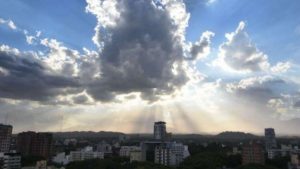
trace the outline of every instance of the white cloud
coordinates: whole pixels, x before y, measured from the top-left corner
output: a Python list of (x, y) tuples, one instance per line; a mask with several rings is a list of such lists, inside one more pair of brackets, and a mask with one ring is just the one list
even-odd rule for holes
[(17, 29), (17, 27), (13, 21), (11, 20), (6, 20), (2, 18), (0, 18), (0, 24), (4, 24), (7, 25), (10, 29), (15, 30)]
[(162, 4), (165, 5), (165, 9), (166, 9), (170, 16), (173, 21), (173, 23), (177, 28), (174, 33), (175, 35), (175, 36), (179, 37), (181, 42), (184, 43), (185, 39), (186, 28), (188, 27), (188, 22), (190, 17), (190, 13), (187, 12), (185, 4), (180, 0), (162, 0)]
[(250, 87), (258, 87), (265, 83), (270, 81), (275, 80), (274, 77), (265, 75), (267, 76), (265, 76), (251, 77), (243, 79), (242, 79), (238, 82), (232, 83), (228, 83), (226, 86), (226, 90), (229, 92), (233, 92), (237, 90), (242, 90), (246, 89)]
[(288, 71), (291, 67), (291, 63), (289, 62), (278, 62), (275, 66), (271, 67), (271, 71), (274, 73), (284, 73)]
[(39, 39), (39, 37), (40, 37), (42, 32), (40, 31), (36, 31), (36, 34), (34, 35), (29, 35), (28, 31), (26, 30), (23, 31), (23, 32), (25, 36), (26, 40), (26, 41), (29, 45), (36, 44)]
[(62, 43), (54, 39), (41, 39), (41, 44), (49, 48), (50, 52), (46, 54), (43, 58), (43, 61), (48, 65), (50, 69), (54, 70), (57, 73), (67, 76), (77, 76), (79, 71), (78, 67), (79, 67), (77, 60), (78, 59), (80, 58), (80, 55), (78, 51), (70, 49), (62, 45)]
[(104, 28), (114, 27), (117, 23), (120, 17), (120, 12), (118, 8), (118, 2), (115, 0), (108, 0), (110, 1), (104, 0), (87, 0), (86, 12), (89, 12), (93, 14), (97, 17), (98, 22), (96, 27), (95, 28), (95, 34), (92, 39), (95, 44), (99, 47), (100, 47), (103, 45), (99, 42), (105, 38), (107, 38), (105, 34), (101, 34), (101, 29)]
[(299, 93), (297, 94), (281, 94), (279, 97), (270, 99), (268, 102), (267, 106), (273, 110), (281, 119), (288, 119), (299, 118), (300, 116), (300, 110), (297, 104), (299, 103), (300, 99), (300, 95)]
[(209, 31), (205, 31), (207, 32), (204, 32), (199, 40), (200, 41), (198, 41), (191, 45), (190, 54), (191, 52), (191, 59), (202, 59), (206, 57), (207, 57), (210, 52), (210, 49), (211, 39), (214, 35), (214, 33)]
[(17, 28), (13, 21), (9, 20), (8, 22), (8, 26), (12, 29), (14, 30), (17, 29)]
[(245, 30), (246, 23), (242, 21), (239, 24), (235, 32), (230, 33), (226, 34), (227, 42), (223, 43), (219, 48), (219, 52), (218, 57), (213, 63), (213, 65), (218, 66), (226, 70), (245, 73), (260, 71), (265, 71), (269, 69), (270, 65), (268, 61), (268, 56), (259, 50), (252, 42), (249, 36)]
[(217, 0), (207, 0), (206, 4), (209, 5), (211, 5), (217, 2)]

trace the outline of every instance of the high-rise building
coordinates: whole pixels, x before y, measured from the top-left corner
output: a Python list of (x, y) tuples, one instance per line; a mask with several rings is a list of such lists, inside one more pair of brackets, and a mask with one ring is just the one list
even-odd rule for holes
[(266, 150), (268, 150), (276, 148), (277, 146), (275, 131), (273, 128), (266, 128), (265, 131), (265, 146)]
[(159, 140), (163, 140), (165, 139), (167, 135), (166, 128), (166, 123), (161, 121), (157, 122), (155, 122), (154, 125), (154, 139)]
[(256, 143), (251, 142), (251, 143), (248, 144), (243, 146), (242, 153), (242, 161), (243, 165), (255, 163), (256, 164), (263, 164), (265, 163), (264, 152), (262, 146)]
[(53, 137), (51, 133), (39, 133), (33, 132), (29, 131), (31, 132), (25, 132), (18, 134), (17, 139), (17, 149), (22, 155), (26, 156), (30, 155), (39, 156), (49, 159), (47, 158), (51, 157), (52, 151), (52, 137)]
[(12, 134), (12, 127), (13, 126), (9, 125), (0, 124), (0, 152), (4, 152), (5, 153), (9, 152), (10, 144), (10, 142)]

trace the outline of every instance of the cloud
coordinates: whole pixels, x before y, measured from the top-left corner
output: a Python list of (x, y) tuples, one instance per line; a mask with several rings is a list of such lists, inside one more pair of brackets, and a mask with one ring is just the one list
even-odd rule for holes
[(287, 87), (287, 86), (291, 87), (292, 85), (281, 79), (270, 75), (265, 75), (263, 76), (256, 76), (243, 79), (242, 79), (238, 82), (227, 83), (225, 86), (226, 91), (230, 93), (232, 93), (246, 100), (249, 100), (262, 103), (267, 103), (271, 98), (275, 98), (279, 97), (281, 93), (279, 92), (284, 92), (283, 88)]
[(3, 73), (0, 73), (0, 97), (5, 98), (40, 101), (47, 101), (59, 95), (63, 95), (72, 91), (73, 88), (79, 88), (79, 82), (75, 79), (60, 75), (51, 72), (47, 65), (42, 62), (38, 57), (36, 53), (28, 52), (20, 52), (19, 50), (2, 45), (0, 48), (0, 67)]
[(271, 108), (280, 118), (285, 119), (290, 119), (299, 118), (300, 116), (299, 102), (300, 98), (300, 94), (298, 93), (290, 93), (288, 94), (281, 94), (280, 97), (270, 99), (267, 106)]
[(191, 53), (191, 58), (188, 58), (193, 60), (197, 58), (199, 59), (204, 58), (210, 53), (210, 49), (211, 39), (214, 35), (214, 33), (209, 31), (205, 31), (207, 32), (204, 32), (199, 40), (193, 44), (192, 45), (190, 53)]
[[(104, 101), (110, 101), (114, 99), (116, 95), (134, 92), (140, 92), (143, 99), (152, 101), (159, 99), (161, 95), (169, 95), (180, 89), (189, 79), (183, 66), (187, 58), (186, 53), (187, 52), (185, 38), (185, 32), (188, 25), (189, 13), (186, 12), (185, 4), (181, 1), (168, 0), (158, 1), (136, 1), (124, 0), (118, 1), (112, 0), (108, 1), (102, 0), (101, 1), (87, 0), (86, 11), (94, 14), (97, 18), (98, 22), (95, 28), (95, 33), (93, 40), (99, 47), (99, 64), (101, 75), (90, 84), (87, 91), (94, 99)], [(208, 32), (203, 35), (201, 39), (193, 45), (192, 55), (193, 59), (199, 56), (203, 53), (207, 53), (208, 47), (212, 33)]]
[(271, 67), (271, 71), (274, 73), (284, 73), (288, 71), (291, 67), (291, 63), (289, 62), (278, 62), (275, 66)]
[(10, 29), (15, 30), (17, 29), (17, 27), (13, 21), (11, 20), (6, 20), (2, 18), (0, 18), (0, 24), (4, 24), (7, 25)]
[(297, 107), (297, 104), (300, 99), (299, 91), (299, 86), (293, 82), (273, 75), (265, 75), (263, 76), (257, 76), (241, 79), (239, 82), (225, 83), (224, 88), (229, 94), (231, 94), (248, 103), (255, 103), (272, 110), (267, 110), (273, 113), (272, 114), (276, 116), (276, 118), (287, 120), (288, 119), (299, 118), (300, 111)]
[(225, 69), (237, 72), (250, 72), (265, 71), (269, 69), (270, 65), (268, 61), (268, 56), (259, 50), (252, 42), (249, 36), (245, 30), (246, 23), (242, 21), (239, 24), (235, 32), (230, 33), (226, 34), (227, 42), (223, 43), (219, 48), (218, 59), (214, 61), (214, 65), (220, 66)]
[[(300, 100), (296, 102), (295, 101), (294, 107), (296, 108), (300, 108)], [(300, 98), (299, 97), (299, 99), (300, 99)]]
[(25, 36), (26, 40), (26, 42), (30, 45), (37, 43), (37, 41), (38, 41), (41, 34), (41, 31), (36, 31), (36, 34), (34, 35), (29, 35), (28, 31), (26, 30), (23, 31), (23, 32)]
[[(188, 61), (194, 61), (206, 57), (210, 52), (211, 37), (215, 34), (208, 31), (203, 33), (196, 43), (186, 42), (185, 35), (190, 16), (183, 1), (172, 0), (150, 1), (144, 0), (140, 1), (122, 0), (87, 0), (86, 12), (93, 14), (98, 19), (95, 28), (95, 34), (92, 39), (98, 47), (98, 52), (84, 48), (82, 52), (66, 47), (63, 43), (51, 38), (41, 38), (41, 32), (37, 30), (34, 35), (23, 29), (18, 29), (24, 34), (29, 45), (42, 45), (46, 50), (33, 52), (23, 52), (3, 45), (1, 49), (2, 62), (0, 68), (1, 81), (0, 92), (0, 97), (41, 101), (45, 104), (83, 104), (99, 101), (104, 102), (117, 101), (117, 95), (136, 93), (144, 100), (155, 101), (166, 95), (170, 96), (176, 94), (193, 76)], [(1, 19), (0, 23), (5, 23), (12, 28), (16, 28), (12, 22)], [(38, 90), (30, 95), (33, 89)], [(26, 69), (21, 72), (17, 69)], [(84, 91), (85, 95), (79, 95)]]

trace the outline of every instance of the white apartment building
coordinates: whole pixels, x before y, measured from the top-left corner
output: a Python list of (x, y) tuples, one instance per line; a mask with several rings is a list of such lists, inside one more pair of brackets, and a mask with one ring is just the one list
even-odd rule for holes
[(143, 161), (142, 155), (142, 151), (140, 150), (133, 150), (135, 151), (131, 151), (130, 154), (130, 162), (137, 161)]
[(18, 153), (5, 153), (0, 155), (0, 159), (1, 157), (3, 161), (3, 165), (2, 168), (5, 169), (21, 169), (21, 155)]
[(63, 153), (59, 153), (55, 155), (57, 156), (53, 157), (52, 161), (55, 163), (59, 164), (66, 165), (69, 163), (69, 155), (66, 155), (64, 151)]
[(141, 149), (141, 147), (137, 146), (121, 146), (121, 148), (119, 154), (121, 157), (130, 157), (130, 153), (133, 151), (140, 151)]
[(169, 166), (178, 166), (185, 158), (189, 156), (188, 148), (187, 146), (182, 144), (183, 143), (170, 142), (165, 145), (155, 147), (155, 163), (164, 165)]
[(94, 152), (92, 147), (87, 147), (82, 150), (80, 151), (71, 151), (70, 154), (69, 159), (70, 163), (72, 161), (80, 161), (90, 159), (97, 159), (95, 158), (103, 159), (104, 157), (104, 153), (102, 152)]

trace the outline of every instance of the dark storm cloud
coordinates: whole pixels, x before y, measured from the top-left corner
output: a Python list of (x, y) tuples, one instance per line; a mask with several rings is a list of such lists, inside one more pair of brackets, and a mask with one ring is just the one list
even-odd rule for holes
[[(117, 94), (121, 94), (133, 92), (140, 92), (142, 97), (147, 100), (156, 100), (159, 95), (172, 93), (178, 88), (186, 83), (188, 78), (182, 66), (182, 63), (184, 59), (183, 48), (174, 32), (178, 27), (173, 24), (168, 12), (158, 8), (149, 1), (141, 1), (121, 0), (118, 5), (118, 9), (120, 12), (120, 17), (115, 26), (105, 28), (106, 35), (99, 34), (97, 38), (99, 44), (104, 44), (103, 48), (101, 52), (99, 61), (101, 70), (101, 78), (89, 86), (88, 93), (92, 95), (94, 99), (105, 101), (111, 101)], [(171, 69), (176, 69), (177, 74), (173, 73)], [(178, 65), (174, 68), (174, 64)], [(104, 39), (104, 36), (109, 37)]]
[(52, 75), (49, 73), (47, 73), (47, 68), (38, 60), (33, 57), (31, 53), (17, 53), (0, 50), (0, 67), (4, 73), (0, 74), (0, 97), (5, 98), (20, 99), (24, 99), (40, 101), (45, 101), (53, 97), (68, 91), (68, 87), (70, 89), (76, 87), (79, 85), (77, 81), (63, 76), (57, 75)]
[(41, 51), (33, 52), (21, 52), (6, 46), (0, 46), (0, 98), (7, 98), (40, 101), (44, 104), (84, 104), (96, 101), (106, 102), (115, 101), (117, 95), (136, 92), (143, 100), (156, 101), (163, 95), (170, 95), (181, 88), (189, 79), (187, 73), (187, 60), (194, 60), (207, 54), (209, 49), (211, 32), (204, 32), (199, 41), (193, 44), (185, 41), (185, 30), (188, 25), (189, 15), (186, 11), (184, 1), (163, 1), (139, 0), (135, 1), (129, 0), (101, 0), (97, 1), (87, 0), (87, 11), (95, 15), (98, 21), (93, 40), (98, 47), (98, 52), (83, 49), (83, 53), (68, 48), (55, 39), (39, 39), (40, 44), (48, 49), (45, 54)]

